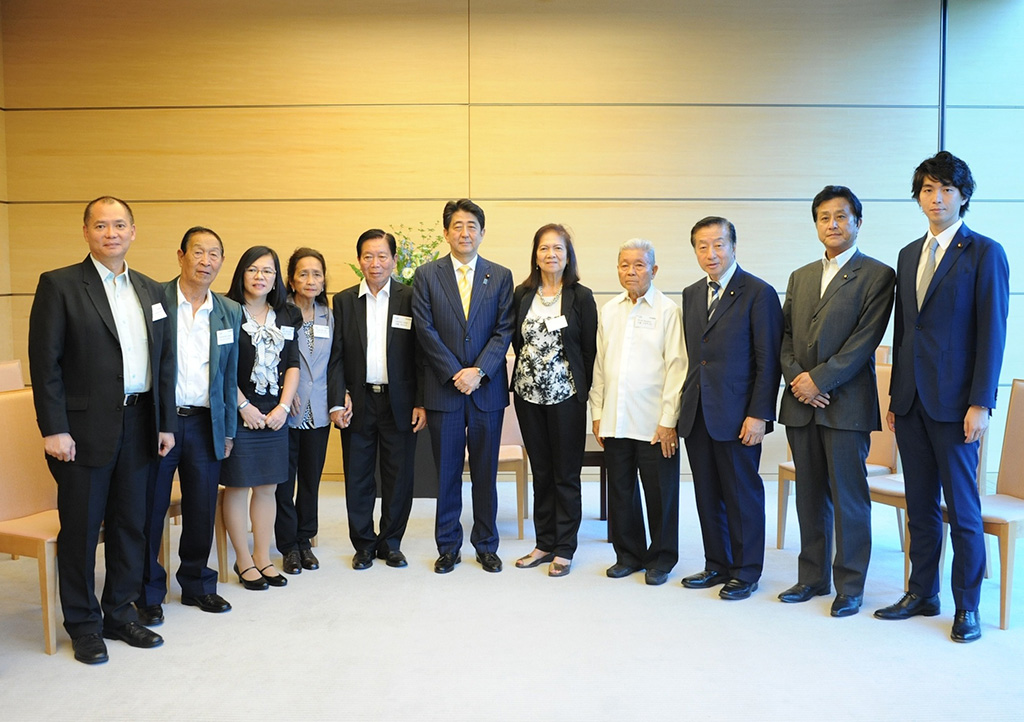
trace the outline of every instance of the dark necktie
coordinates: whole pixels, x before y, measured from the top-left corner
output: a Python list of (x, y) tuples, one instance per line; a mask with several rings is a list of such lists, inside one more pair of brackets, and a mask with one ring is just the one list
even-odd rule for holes
[(720, 300), (719, 293), (721, 286), (717, 281), (709, 281), (708, 284), (711, 290), (711, 300), (708, 309), (708, 320), (710, 320), (717, 307)]

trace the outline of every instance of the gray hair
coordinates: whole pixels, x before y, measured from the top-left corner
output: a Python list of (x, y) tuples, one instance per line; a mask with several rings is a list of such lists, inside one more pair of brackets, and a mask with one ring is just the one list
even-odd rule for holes
[(655, 249), (653, 243), (649, 240), (638, 238), (633, 238), (622, 243), (619, 249), (619, 257), (623, 251), (630, 250), (642, 250), (645, 254), (649, 266), (653, 267), (655, 264)]

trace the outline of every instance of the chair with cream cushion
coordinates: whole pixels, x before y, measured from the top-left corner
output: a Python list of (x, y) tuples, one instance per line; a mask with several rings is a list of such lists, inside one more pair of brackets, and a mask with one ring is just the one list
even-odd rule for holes
[(21, 389), (25, 387), (20, 359), (13, 359), (15, 360), (0, 361), (0, 392), (5, 391)]

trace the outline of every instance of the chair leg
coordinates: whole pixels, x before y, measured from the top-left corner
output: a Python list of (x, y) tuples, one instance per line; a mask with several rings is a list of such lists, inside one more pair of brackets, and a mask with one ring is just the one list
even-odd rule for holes
[[(169, 514), (165, 516), (163, 528), (161, 544), (159, 554), (159, 562), (164, 569), (168, 569), (168, 561), (170, 557), (170, 517)], [(167, 591), (170, 592), (171, 575), (169, 572), (166, 576)]]
[(229, 582), (228, 573), (228, 561), (227, 538), (226, 529), (223, 516), (223, 502), (224, 490), (222, 487), (218, 492), (215, 520), (215, 540), (218, 562), (218, 576), (219, 582), (224, 583)]
[(1001, 568), (1000, 581), (1001, 586), (1000, 607), (1000, 629), (1007, 629), (1009, 624), (1015, 552), (1018, 531), (1016, 523), (1010, 523), (999, 535), (999, 548)]
[(904, 589), (909, 589), (909, 578), (911, 569), (910, 550), (910, 545), (911, 541), (908, 522), (906, 514), (903, 514), (903, 537), (905, 541), (904, 546)]
[(791, 480), (780, 475), (778, 483), (778, 502), (777, 525), (777, 549), (783, 549), (785, 545), (786, 528), (788, 513), (788, 504), (791, 488)]
[(56, 617), (57, 595), (56, 564), (56, 542), (42, 542), (37, 553), (45, 644), (45, 652), (49, 655), (55, 654), (57, 647), (57, 632)]
[(991, 552), (989, 535), (983, 535), (985, 546), (985, 567), (984, 578), (987, 579), (991, 578), (991, 562), (992, 556)]
[(524, 538), (524, 519), (526, 515), (526, 473), (524, 465), (517, 466), (515, 473), (517, 489), (517, 507), (518, 537), (520, 540)]
[(900, 551), (909, 552), (904, 534), (904, 529), (905, 525), (903, 519), (903, 510), (898, 507), (894, 507), (896, 513), (900, 543)]

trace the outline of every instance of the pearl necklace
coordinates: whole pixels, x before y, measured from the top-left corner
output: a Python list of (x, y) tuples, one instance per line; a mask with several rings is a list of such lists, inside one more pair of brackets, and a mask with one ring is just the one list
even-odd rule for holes
[(545, 298), (542, 294), (542, 289), (538, 289), (537, 296), (540, 301), (544, 306), (548, 307), (552, 306), (559, 301), (562, 294), (562, 288), (560, 287), (556, 295), (552, 297), (550, 301), (545, 299)]

